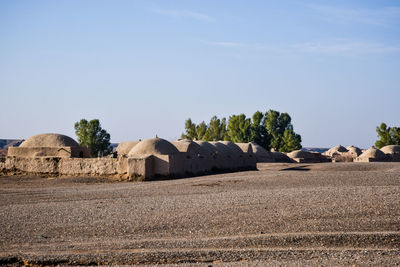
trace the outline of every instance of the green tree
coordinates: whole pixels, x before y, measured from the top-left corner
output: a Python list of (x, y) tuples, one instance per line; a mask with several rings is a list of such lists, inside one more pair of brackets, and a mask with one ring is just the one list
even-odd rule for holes
[(295, 132), (291, 129), (286, 129), (288, 130), (285, 130), (282, 138), (282, 142), (281, 144), (280, 151), (283, 151), (288, 152), (301, 149), (301, 137), (299, 134), (293, 133)]
[(222, 118), (221, 120), (220, 129), (220, 139), (218, 140), (224, 140), (229, 141), (229, 139), (227, 135), (227, 123), (226, 118)]
[(224, 118), (220, 119), (213, 115), (208, 125), (204, 121), (197, 125), (195, 123), (194, 124), (190, 118), (185, 121), (185, 133), (181, 133), (181, 138), (185, 139), (211, 141), (225, 140), (227, 130), (226, 127), (226, 119)]
[(207, 132), (208, 127), (206, 123), (203, 121), (198, 125), (196, 127), (196, 139), (199, 140), (205, 140), (204, 138)]
[(227, 135), (228, 133), (229, 140), (236, 143), (250, 142), (251, 140), (251, 119), (246, 117), (243, 113), (239, 115), (234, 115), (229, 118), (228, 127), (227, 125), (228, 130)]
[(270, 140), (267, 129), (266, 130), (265, 123), (265, 117), (263, 113), (259, 111), (257, 111), (253, 114), (252, 121), (250, 132), (250, 140), (267, 149), (268, 150), (270, 149), (269, 144), (270, 146)]
[(264, 114), (259, 111), (255, 112), (251, 118), (246, 118), (245, 114), (234, 115), (229, 117), (228, 124), (225, 118), (219, 119), (215, 115), (211, 118), (208, 125), (204, 121), (197, 125), (189, 119), (185, 121), (185, 133), (182, 134), (182, 138), (194, 139), (208, 141), (212, 141), (225, 140), (235, 142), (254, 142), (269, 150), (273, 148), (279, 151), (288, 152), (301, 148), (301, 136), (295, 133), (291, 122), (291, 118), (288, 113), (281, 113), (274, 110), (270, 110)]
[(226, 120), (225, 118), (219, 119), (215, 116), (213, 116), (210, 121), (208, 125), (207, 130), (204, 136), (203, 135), (203, 140), (208, 141), (214, 141), (223, 140), (225, 139), (226, 129)]
[(192, 140), (197, 138), (196, 128), (196, 124), (194, 124), (190, 118), (186, 120), (185, 124), (185, 128), (186, 134), (182, 133), (181, 138), (184, 139), (190, 139)]
[(394, 144), (399, 145), (400, 145), (400, 127), (393, 127), (391, 133), (392, 139)]
[[(277, 111), (273, 110), (269, 110), (265, 115), (265, 126), (267, 130), (270, 137), (270, 147), (278, 151), (285, 152), (289, 152), (301, 148), (301, 136), (295, 133), (293, 129), (293, 125), (291, 123), (291, 118), (288, 113), (281, 113)], [(287, 144), (288, 141), (291, 144)], [(284, 135), (286, 131), (286, 136)]]
[(89, 121), (89, 122), (85, 119), (81, 119), (80, 121), (75, 123), (75, 131), (80, 146), (87, 147), (91, 150), (91, 157), (97, 157), (99, 152), (103, 153), (105, 156), (111, 152), (110, 145), (110, 135), (107, 131), (102, 128), (98, 119), (94, 119)]
[(277, 111), (273, 110), (269, 110), (269, 111), (265, 113), (265, 126), (270, 137), (270, 148), (275, 148), (273, 149), (279, 150), (279, 149), (281, 142), (281, 136), (283, 135), (283, 131), (281, 134), (279, 124), (279, 119), (280, 113)]
[(387, 127), (386, 123), (381, 123), (380, 127), (376, 127), (377, 134), (380, 139), (375, 142), (375, 146), (378, 148), (381, 148), (388, 145), (400, 145), (400, 127)]

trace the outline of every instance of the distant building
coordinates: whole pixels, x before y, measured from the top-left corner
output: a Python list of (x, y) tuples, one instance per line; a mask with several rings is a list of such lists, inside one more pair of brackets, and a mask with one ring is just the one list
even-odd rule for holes
[(9, 147), (8, 152), (8, 156), (13, 157), (52, 157), (83, 158), (90, 157), (90, 152), (88, 148), (80, 147), (76, 141), (69, 137), (64, 135), (51, 133), (49, 134), (41, 134), (33, 136), (22, 142), (19, 147)]

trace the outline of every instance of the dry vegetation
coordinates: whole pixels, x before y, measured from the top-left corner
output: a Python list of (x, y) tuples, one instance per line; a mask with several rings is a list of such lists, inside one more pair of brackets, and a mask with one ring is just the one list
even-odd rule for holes
[(35, 264), (70, 264), (74, 265), (120, 264), (201, 263), (207, 266), (225, 266), (227, 261), (234, 266), (249, 264), (269, 265), (334, 265), (363, 264), (376, 266), (400, 264), (400, 163), (357, 163), (279, 164), (259, 164), (259, 171), (254, 171), (214, 175), (177, 180), (135, 183), (129, 182), (118, 182), (104, 178), (62, 178), (0, 177), (0, 263), (12, 265)]

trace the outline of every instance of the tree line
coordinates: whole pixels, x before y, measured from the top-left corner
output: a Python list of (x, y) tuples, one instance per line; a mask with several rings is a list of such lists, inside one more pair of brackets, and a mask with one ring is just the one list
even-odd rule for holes
[(80, 121), (75, 123), (74, 127), (76, 136), (77, 136), (79, 145), (83, 147), (86, 147), (90, 149), (91, 157), (96, 157), (100, 155), (108, 155), (112, 150), (110, 146), (110, 135), (107, 131), (102, 128), (100, 123), (98, 119), (95, 119), (88, 121), (85, 119), (81, 119)]
[(293, 126), (291, 122), (291, 118), (288, 113), (281, 113), (274, 110), (270, 110), (264, 113), (256, 111), (251, 118), (247, 118), (245, 114), (233, 115), (229, 117), (228, 122), (225, 117), (220, 119), (216, 116), (213, 116), (208, 124), (203, 121), (198, 124), (193, 123), (190, 118), (185, 121), (185, 132), (180, 136), (184, 139), (211, 141), (218, 141), (222, 140), (240, 143), (254, 142), (268, 150), (274, 149), (277, 151), (286, 152), (301, 149), (301, 136), (294, 132)]
[(388, 145), (400, 145), (400, 127), (387, 127), (386, 123), (381, 123), (381, 125), (377, 127), (376, 126), (376, 130), (380, 139), (375, 142), (375, 146), (378, 148), (381, 148)]
[[(251, 119), (242, 114), (230, 116), (228, 121), (224, 118), (213, 116), (207, 125), (204, 121), (197, 125), (189, 118), (185, 123), (185, 133), (182, 133), (182, 138), (194, 140), (213, 141), (225, 140), (240, 143), (254, 142), (268, 150), (273, 149), (284, 152), (289, 152), (301, 148), (301, 136), (294, 132), (291, 122), (291, 118), (288, 113), (281, 113), (274, 110), (270, 110), (265, 113), (259, 111), (255, 112)], [(79, 145), (90, 148), (92, 157), (96, 157), (100, 154), (106, 155), (111, 152), (110, 141), (110, 134), (102, 128), (98, 119), (89, 120), (83, 119), (75, 123), (75, 132), (78, 138)], [(400, 145), (400, 127), (389, 127), (384, 123), (375, 128), (379, 138), (374, 144), (378, 149), (388, 145)]]

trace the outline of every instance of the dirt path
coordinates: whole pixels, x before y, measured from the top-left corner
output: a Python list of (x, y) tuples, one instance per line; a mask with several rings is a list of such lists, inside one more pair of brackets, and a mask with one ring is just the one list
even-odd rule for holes
[(391, 265), (400, 264), (400, 163), (347, 164), (264, 164), (259, 166), (260, 171), (232, 173), (176, 180), (138, 183), (120, 182), (97, 178), (52, 178), (0, 177), (0, 263), (10, 265), (33, 264), (50, 265), (63, 264), (169, 264), (184, 263), (188, 265), (199, 263), (216, 266), (231, 265), (285, 265), (289, 264), (314, 265), (339, 265), (348, 264)]

